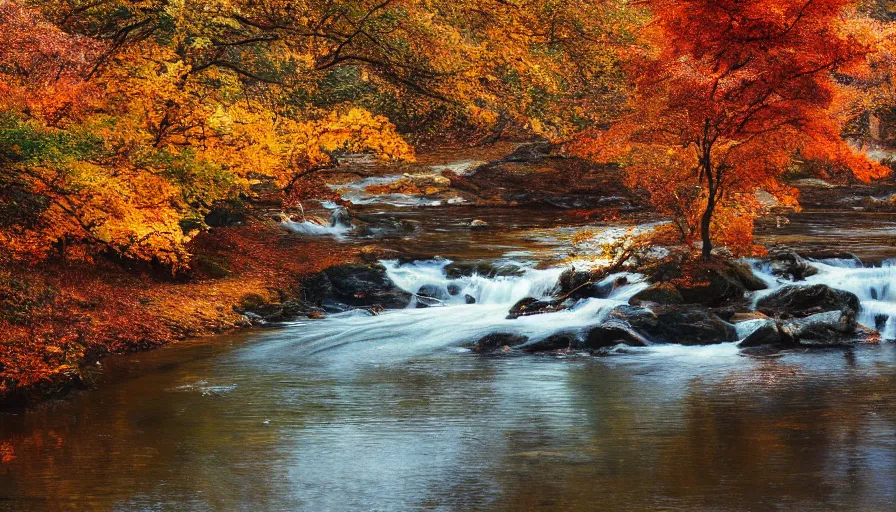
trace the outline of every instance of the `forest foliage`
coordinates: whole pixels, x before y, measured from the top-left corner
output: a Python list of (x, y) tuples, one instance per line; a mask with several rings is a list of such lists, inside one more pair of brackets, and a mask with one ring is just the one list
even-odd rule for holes
[(702, 239), (708, 253), (712, 234), (731, 247), (750, 249), (753, 216), (761, 209), (752, 193), (761, 187), (789, 205), (797, 198), (781, 179), (797, 160), (812, 160), (830, 174), (846, 170), (863, 180), (883, 176), (888, 170), (863, 158), (844, 142), (844, 132), (868, 114), (895, 107), (893, 2), (833, 0), (714, 1), (622, 0), (143, 0), (0, 0), (0, 241), (4, 261), (38, 261), (48, 258), (89, 260), (102, 254), (155, 263), (176, 272), (190, 266), (189, 240), (205, 228), (204, 217), (217, 202), (248, 197), (252, 183), (265, 179), (278, 187), (286, 204), (320, 193), (313, 173), (333, 165), (341, 152), (367, 152), (387, 161), (413, 161), (413, 139), (462, 129), (477, 132), (487, 141), (511, 124), (596, 159), (621, 162), (629, 184), (648, 195), (659, 211), (675, 219), (685, 242)]

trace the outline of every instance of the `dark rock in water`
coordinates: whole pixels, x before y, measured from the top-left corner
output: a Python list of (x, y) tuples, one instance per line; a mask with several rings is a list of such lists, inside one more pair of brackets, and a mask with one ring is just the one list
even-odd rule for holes
[(692, 286), (678, 288), (685, 303), (702, 304), (708, 306), (717, 306), (742, 300), (747, 291), (766, 289), (766, 285), (754, 275), (749, 265), (736, 262), (726, 262), (700, 269), (701, 282)]
[(736, 330), (734, 326), (724, 321), (707, 309), (696, 306), (683, 306), (672, 305), (657, 307), (655, 311), (635, 306), (618, 306), (608, 316), (608, 320), (620, 320), (624, 322), (649, 341), (655, 343), (672, 343), (686, 345), (705, 345), (736, 341)]
[(477, 302), (475, 298), (471, 295), (467, 294), (463, 297), (465, 298), (465, 303), (468, 304), (474, 304)]
[(354, 307), (365, 307), (379, 305), (385, 308), (394, 309), (404, 308), (410, 301), (411, 295), (398, 287), (387, 277), (385, 267), (378, 265), (345, 264), (329, 268), (302, 282), (302, 291), (304, 300), (311, 303), (319, 304), (326, 299), (338, 301)]
[(489, 353), (500, 349), (505, 346), (512, 347), (522, 345), (528, 341), (527, 337), (511, 333), (493, 333), (485, 336), (476, 342), (472, 348), (472, 351), (478, 353)]
[(449, 299), (449, 295), (447, 290), (435, 285), (428, 284), (420, 287), (417, 292), (417, 296), (424, 297), (440, 300), (438, 301), (445, 301)]
[(775, 322), (771, 320), (767, 320), (753, 332), (740, 342), (739, 348), (755, 347), (769, 345), (778, 345), (785, 341), (785, 338), (781, 335)]
[(773, 253), (769, 259), (770, 268), (770, 272), (774, 275), (795, 281), (801, 281), (818, 273), (818, 269), (811, 265), (810, 263), (795, 252), (791, 251), (781, 251)]
[(621, 344), (632, 346), (649, 346), (649, 341), (637, 332), (628, 324), (619, 320), (611, 319), (598, 326), (592, 328), (578, 348), (582, 348), (592, 350), (615, 346)]
[(638, 306), (624, 305), (618, 306), (611, 311), (608, 316), (607, 321), (616, 320), (621, 321), (630, 326), (639, 332), (652, 332), (657, 328), (658, 317), (652, 310)]
[(615, 279), (599, 283), (593, 282), (594, 276), (590, 271), (577, 271), (573, 267), (563, 272), (558, 280), (557, 289), (557, 296), (575, 299), (598, 298), (607, 298), (615, 289), (628, 284), (628, 278), (625, 276), (620, 276)]
[(800, 286), (794, 285), (785, 287), (760, 299), (757, 304), (757, 309), (762, 312), (771, 316), (789, 317), (806, 317), (818, 313), (836, 310), (845, 313), (850, 312), (854, 316), (859, 310), (860, 304), (857, 296), (849, 292), (833, 289), (826, 285), (819, 284), (810, 286)]
[(523, 351), (530, 352), (540, 352), (560, 350), (564, 350), (575, 346), (578, 342), (579, 338), (577, 333), (573, 332), (559, 332), (551, 335), (544, 339), (524, 345), (520, 347)]
[(320, 304), (321, 309), (328, 313), (340, 313), (349, 311), (353, 309), (352, 307), (345, 303), (330, 299), (323, 299)]
[(451, 296), (459, 295), (461, 291), (461, 287), (459, 285), (452, 283), (451, 283), (447, 285), (447, 291)]
[(682, 308), (678, 306), (667, 306), (657, 311), (657, 327), (654, 332), (645, 333), (650, 341), (663, 341), (667, 343), (675, 343), (683, 345), (702, 345), (723, 343), (737, 340), (736, 330), (734, 326), (724, 321), (708, 310), (702, 309)]
[(658, 283), (634, 295), (629, 301), (630, 304), (637, 305), (644, 303), (654, 303), (662, 305), (668, 305), (681, 304), (683, 301), (683, 297), (677, 288), (673, 285), (669, 283)]
[(545, 301), (529, 297), (521, 300), (512, 307), (508, 314), (507, 319), (515, 319), (524, 316), (528, 316), (559, 311), (567, 308), (555, 301)]
[(592, 278), (591, 272), (585, 271), (578, 271), (573, 268), (569, 268), (562, 273), (558, 280), (558, 295), (566, 295), (583, 286), (591, 282)]
[(352, 219), (350, 213), (345, 207), (341, 207), (334, 210), (333, 211), (330, 216), (329, 223), (331, 227), (352, 227)]
[(796, 318), (784, 322), (781, 327), (782, 336), (786, 341), (804, 346), (823, 346), (838, 345), (858, 341), (855, 335), (857, 326), (855, 315), (838, 311), (829, 311), (802, 318)]
[(444, 270), (446, 275), (449, 279), (458, 279), (464, 277), (469, 277), (473, 275), (477, 275), (491, 278), (501, 276), (513, 276), (517, 277), (523, 275), (525, 271), (520, 267), (509, 265), (502, 265), (489, 262), (454, 262), (447, 265)]

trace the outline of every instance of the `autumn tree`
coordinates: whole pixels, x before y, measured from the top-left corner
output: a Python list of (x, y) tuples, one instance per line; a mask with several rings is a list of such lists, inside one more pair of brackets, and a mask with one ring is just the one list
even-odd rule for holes
[(589, 154), (625, 161), (629, 183), (647, 189), (656, 205), (675, 215), (687, 236), (699, 234), (704, 258), (710, 259), (714, 236), (724, 231), (734, 248), (748, 248), (752, 233), (751, 195), (761, 188), (790, 203), (797, 195), (780, 180), (795, 155), (850, 169), (859, 179), (866, 180), (885, 174), (886, 170), (853, 153), (840, 136), (843, 122), (832, 110), (839, 95), (836, 73), (862, 64), (867, 49), (839, 25), (842, 13), (851, 3), (846, 0), (650, 0), (645, 2), (654, 15), (645, 34), (653, 49), (635, 58), (631, 69), (633, 89), (629, 113), (606, 133), (584, 135), (579, 148)]

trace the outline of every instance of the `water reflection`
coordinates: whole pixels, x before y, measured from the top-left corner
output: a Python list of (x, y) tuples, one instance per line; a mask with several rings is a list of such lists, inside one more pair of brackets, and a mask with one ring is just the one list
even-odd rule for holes
[(782, 508), (797, 510), (891, 510), (896, 494), (896, 345), (786, 354), (781, 357), (748, 357), (716, 347), (714, 352), (654, 350), (609, 357), (480, 357), (443, 348), (396, 358), (395, 351), (367, 352), (368, 361), (347, 372), (339, 350), (308, 359), (286, 330), (265, 332), (257, 339), (228, 348), (221, 344), (174, 347), (111, 365), (119, 383), (20, 415), (0, 415), (0, 434), (14, 446), (16, 459), (0, 466), (0, 509), (7, 510), (533, 510), (630, 510), (635, 509), (732, 510)]

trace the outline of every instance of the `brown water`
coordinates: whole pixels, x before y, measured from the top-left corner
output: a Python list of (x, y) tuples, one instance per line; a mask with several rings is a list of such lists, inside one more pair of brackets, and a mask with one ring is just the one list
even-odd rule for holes
[[(743, 355), (731, 344), (706, 347), (660, 346), (602, 356), (481, 357), (464, 350), (460, 337), (447, 335), (470, 327), (501, 304), (391, 312), (374, 318), (349, 315), (180, 345), (103, 363), (101, 387), (24, 412), (0, 414), (0, 441), (14, 447), (14, 459), (0, 465), (0, 510), (291, 510), (324, 511), (713, 510), (839, 510), (888, 511), (896, 509), (896, 344), (758, 355)], [(547, 216), (479, 242), (484, 235), (455, 228), (424, 235), (450, 255), (536, 258), (555, 253), (572, 228), (553, 229)], [(878, 235), (866, 252), (885, 253), (892, 227), (858, 216), (837, 218), (842, 237), (819, 225), (821, 217), (807, 217), (782, 230), (771, 230), (762, 237), (798, 239), (810, 245), (818, 237), (846, 249)], [(451, 226), (440, 214), (423, 214), (427, 226)]]

